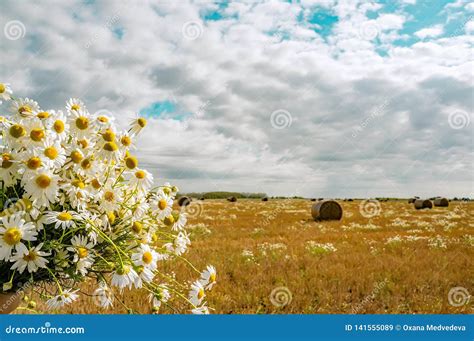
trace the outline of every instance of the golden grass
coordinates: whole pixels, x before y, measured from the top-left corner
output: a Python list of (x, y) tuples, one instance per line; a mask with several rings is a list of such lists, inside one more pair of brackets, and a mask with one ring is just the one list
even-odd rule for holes
[[(382, 202), (380, 215), (369, 219), (362, 216), (359, 210), (360, 201), (341, 202), (345, 213), (341, 222), (316, 222), (311, 219), (310, 211), (312, 202), (305, 200), (243, 200), (233, 203), (222, 200), (207, 200), (202, 203), (202, 214), (189, 220), (193, 243), (186, 257), (200, 269), (211, 263), (218, 269), (218, 285), (207, 295), (209, 306), (215, 309), (214, 313), (228, 314), (283, 313), (472, 313), (472, 302), (457, 308), (448, 303), (448, 291), (454, 287), (463, 287), (474, 295), (473, 251), (474, 203), (451, 202), (449, 208), (435, 207), (431, 210), (417, 210), (405, 201)], [(61, 313), (126, 313), (123, 307), (116, 303), (111, 310), (102, 310), (87, 297), (59, 311)], [(136, 312), (151, 313), (146, 292), (125, 292), (124, 299)], [(273, 306), (269, 298), (273, 288), (284, 286), (292, 293), (292, 301), (284, 307)], [(191, 280), (197, 277), (183, 263), (175, 267), (177, 277)], [(331, 243), (337, 251), (328, 251), (314, 246), (315, 243)], [(164, 307), (162, 313), (173, 313), (172, 309)], [(184, 307), (178, 307), (177, 312), (187, 312)], [(90, 285), (84, 284), (84, 291), (90, 291)], [(44, 309), (42, 303), (37, 310)]]

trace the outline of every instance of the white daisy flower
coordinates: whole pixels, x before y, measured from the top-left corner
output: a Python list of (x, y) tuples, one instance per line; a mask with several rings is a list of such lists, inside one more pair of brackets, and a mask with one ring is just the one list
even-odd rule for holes
[(137, 135), (147, 124), (147, 120), (145, 118), (141, 117), (135, 117), (132, 121), (131, 119), (129, 132), (133, 135)]
[(171, 198), (162, 191), (160, 190), (152, 201), (152, 208), (154, 212), (153, 213), (158, 215), (158, 218), (162, 220), (166, 217), (171, 215), (173, 202)]
[(93, 129), (92, 118), (88, 112), (84, 110), (80, 109), (77, 111), (72, 109), (69, 119), (70, 132), (79, 139), (87, 137), (93, 135)]
[(110, 186), (105, 187), (100, 195), (100, 203), (99, 205), (102, 210), (107, 211), (114, 211), (119, 208), (120, 204), (122, 201), (122, 195), (120, 191), (120, 189), (116, 188), (115, 189), (110, 187)]
[(93, 265), (95, 256), (91, 252), (94, 246), (94, 243), (88, 240), (88, 238), (84, 236), (77, 235), (72, 237), (71, 242), (72, 246), (66, 249), (74, 253), (74, 257), (73, 262), (76, 263), (76, 270), (84, 276), (87, 274), (89, 268)]
[(24, 125), (20, 123), (15, 123), (13, 124), (8, 124), (5, 133), (2, 138), (4, 138), (6, 143), (13, 149), (18, 149), (22, 147), (24, 142), (28, 137), (27, 136), (27, 131)]
[(150, 189), (153, 184), (153, 178), (152, 174), (147, 171), (143, 169), (136, 168), (134, 171), (129, 172), (130, 179), (129, 180), (130, 185), (132, 188), (136, 188), (140, 191), (144, 192)]
[(11, 270), (19, 269), (18, 270), (21, 275), (27, 267), (29, 273), (35, 272), (40, 268), (46, 268), (48, 261), (45, 257), (44, 259), (43, 256), (48, 256), (51, 254), (41, 251), (40, 251), (44, 243), (41, 243), (35, 247), (28, 249), (24, 244), (20, 244), (17, 248), (17, 253), (11, 257), (10, 261), (15, 263), (11, 266)]
[(30, 119), (25, 122), (25, 127), (27, 131), (27, 138), (23, 141), (24, 145), (27, 149), (36, 146), (41, 146), (45, 141), (48, 135), (48, 132), (45, 127), (41, 120), (35, 117), (35, 118)]
[(66, 103), (66, 108), (68, 111), (69, 112), (77, 112), (81, 110), (86, 110), (86, 108), (84, 104), (81, 100), (74, 98), (70, 98)]
[(57, 139), (56, 141), (48, 137), (44, 143), (44, 144), (40, 149), (40, 151), (43, 162), (52, 168), (59, 168), (65, 163), (66, 159), (65, 150), (61, 146), (60, 142)]
[(104, 141), (96, 144), (96, 148), (97, 152), (96, 153), (97, 157), (105, 162), (116, 161), (114, 162), (119, 162), (123, 155), (123, 151), (119, 148), (116, 142), (114, 141), (108, 142)]
[(85, 184), (82, 180), (78, 179), (74, 179), (67, 183), (62, 186), (62, 188), (65, 192), (68, 197), (69, 202), (70, 200), (71, 207), (79, 211), (81, 210), (85, 210), (90, 197), (90, 195), (86, 188)]
[(143, 282), (148, 283), (152, 282), (155, 276), (153, 272), (150, 268), (141, 266), (140, 268), (139, 266), (137, 273), (139, 276), (139, 277)]
[(58, 137), (61, 141), (65, 140), (69, 131), (69, 125), (66, 117), (62, 111), (51, 111), (51, 114), (49, 119), (47, 125), (48, 130), (54, 135)]
[(1, 105), (3, 100), (7, 101), (11, 99), (12, 91), (9, 83), (0, 83), (0, 103)]
[(34, 174), (29, 177), (24, 177), (22, 181), (26, 192), (30, 200), (34, 202), (37, 206), (42, 207), (49, 207), (50, 203), (54, 203), (57, 199), (59, 186), (58, 185), (59, 176), (55, 175), (48, 171), (37, 174)]
[(67, 304), (74, 302), (79, 296), (75, 293), (79, 290), (70, 291), (73, 289), (66, 289), (68, 290), (63, 290), (60, 294), (48, 300), (46, 303), (49, 309), (57, 309), (62, 307)]
[(142, 266), (149, 269), (153, 271), (155, 271), (157, 267), (158, 255), (158, 253), (152, 249), (149, 245), (145, 244), (140, 244), (140, 248), (139, 248), (138, 252), (132, 254), (131, 258), (133, 263), (137, 266)]
[(156, 292), (149, 294), (148, 298), (152, 304), (153, 308), (157, 310), (161, 307), (162, 303), (166, 303), (171, 297), (171, 296), (167, 287), (166, 284), (161, 284), (156, 290)]
[(122, 148), (126, 150), (131, 149), (135, 149), (135, 146), (133, 138), (128, 132), (124, 132), (120, 134), (119, 133), (118, 139), (120, 148)]
[(172, 229), (175, 231), (179, 231), (183, 230), (187, 222), (187, 218), (186, 213), (182, 212), (181, 213), (175, 212), (173, 212), (174, 222), (173, 226), (172, 224)]
[(200, 281), (203, 286), (208, 290), (211, 290), (212, 288), (216, 283), (216, 270), (214, 266), (210, 265), (208, 265), (206, 269), (201, 273), (201, 277)]
[(111, 284), (121, 289), (121, 290), (126, 287), (131, 288), (139, 277), (135, 271), (132, 267), (127, 265), (122, 265), (124, 266), (120, 266), (117, 270), (113, 272)]
[(20, 167), (19, 161), (15, 160), (16, 155), (12, 153), (2, 153), (0, 160), (0, 178), (3, 182), (5, 187), (8, 187), (12, 185), (16, 184), (17, 181), (20, 175), (18, 171)]
[(77, 227), (76, 226), (75, 220), (81, 220), (80, 215), (73, 211), (69, 211), (64, 211), (59, 212), (55, 211), (50, 211), (45, 213), (42, 218), (42, 222), (45, 224), (54, 224), (56, 228), (60, 228), (64, 229), (73, 227)]
[(34, 224), (30, 222), (26, 223), (24, 219), (22, 219), (21, 213), (17, 213), (1, 218), (0, 223), (0, 260), (9, 260), (12, 250), (18, 251), (19, 246), (24, 246), (23, 241), (36, 241), (37, 232)]
[(32, 117), (35, 115), (34, 113), (39, 111), (39, 106), (37, 102), (33, 100), (26, 98), (21, 98), (17, 100), (12, 102), (12, 105), (11, 110), (13, 114), (20, 118), (25, 118)]
[(94, 292), (94, 296), (98, 298), (99, 303), (102, 308), (108, 308), (113, 306), (114, 295), (111, 289), (104, 282), (100, 282), (99, 286)]
[(202, 302), (205, 296), (205, 291), (203, 286), (200, 282), (199, 280), (194, 282), (191, 286), (191, 290), (189, 291), (188, 298), (191, 303), (195, 306), (199, 306)]
[(211, 312), (209, 312), (209, 308), (204, 304), (202, 306), (195, 308), (191, 310), (192, 313), (198, 315), (207, 315)]
[(116, 119), (112, 116), (107, 115), (103, 114), (98, 115), (99, 113), (98, 111), (96, 114), (97, 116), (94, 122), (99, 129), (106, 129), (112, 127), (115, 120)]

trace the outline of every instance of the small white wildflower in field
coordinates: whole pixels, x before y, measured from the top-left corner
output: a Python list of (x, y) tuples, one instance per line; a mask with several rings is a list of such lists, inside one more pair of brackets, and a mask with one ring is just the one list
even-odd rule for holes
[(246, 249), (244, 249), (241, 254), (243, 258), (247, 261), (255, 262), (255, 257), (253, 251)]
[(258, 245), (258, 248), (260, 252), (263, 256), (270, 254), (275, 256), (279, 254), (287, 249), (286, 245), (282, 243), (271, 243), (265, 242), (263, 243)]
[(337, 250), (332, 243), (319, 243), (315, 241), (306, 241), (306, 249), (310, 252), (314, 254), (320, 254), (332, 252), (338, 251)]
[(404, 228), (409, 227), (409, 225), (407, 221), (400, 218), (397, 218), (392, 221), (391, 225), (395, 227), (400, 227)]
[(381, 227), (377, 225), (373, 224), (369, 222), (365, 224), (351, 223), (347, 226), (345, 225), (342, 226), (342, 229), (347, 230), (371, 230), (380, 229)]
[(402, 242), (402, 237), (398, 235), (396, 235), (396, 236), (388, 238), (385, 244), (390, 245), (397, 244)]
[(208, 290), (211, 290), (212, 288), (216, 283), (216, 270), (214, 266), (208, 265), (206, 269), (202, 272), (200, 280), (201, 284)]
[(431, 238), (428, 240), (428, 244), (430, 247), (437, 248), (441, 248), (445, 249), (447, 248), (447, 244), (445, 240), (442, 236), (438, 235), (435, 237)]

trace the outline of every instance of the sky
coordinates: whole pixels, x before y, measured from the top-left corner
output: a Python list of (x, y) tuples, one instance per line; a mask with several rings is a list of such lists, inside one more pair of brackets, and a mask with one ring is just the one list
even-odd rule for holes
[(60, 109), (70, 97), (82, 98), (91, 113), (103, 111), (112, 113), (123, 128), (137, 114), (145, 116), (149, 122), (138, 143), (139, 164), (154, 173), (156, 183), (172, 182), (185, 192), (219, 190), (313, 197), (347, 197), (474, 196), (474, 124), (473, 61), (474, 3), (461, 0), (338, 1), (332, 0), (210, 2), (206, 1), (25, 1), (3, 0), (0, 7), (0, 81), (10, 83), (16, 96), (35, 98), (45, 109)]

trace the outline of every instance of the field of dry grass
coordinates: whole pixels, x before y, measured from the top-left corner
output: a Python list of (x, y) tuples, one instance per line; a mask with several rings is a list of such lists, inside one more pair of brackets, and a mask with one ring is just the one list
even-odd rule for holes
[[(195, 201), (190, 209), (197, 209), (198, 214), (188, 220), (193, 243), (186, 257), (200, 269), (211, 263), (218, 269), (218, 285), (209, 293), (208, 302), (214, 313), (230, 314), (289, 313), (473, 313), (473, 302), (457, 307), (448, 302), (448, 293), (452, 287), (462, 287), (474, 294), (474, 203), (451, 202), (448, 208), (435, 207), (430, 210), (416, 210), (405, 201), (382, 202), (379, 214), (369, 219), (360, 214), (360, 201), (340, 202), (344, 210), (343, 220), (336, 222), (316, 222), (311, 219), (310, 210), (312, 201), (296, 200), (260, 200), (243, 200), (233, 203), (222, 200)], [(91, 299), (86, 298), (58, 312), (67, 313), (125, 313), (124, 308), (116, 304), (113, 309), (105, 311), (95, 305)], [(150, 314), (150, 307), (145, 293), (125, 294), (125, 302), (137, 312)], [(284, 293), (287, 304), (283, 306), (271, 303), (270, 294), (277, 287), (284, 287)], [(191, 271), (182, 264), (175, 269), (178, 278), (191, 278)], [(167, 313), (174, 312), (166, 308), (162, 312)]]

